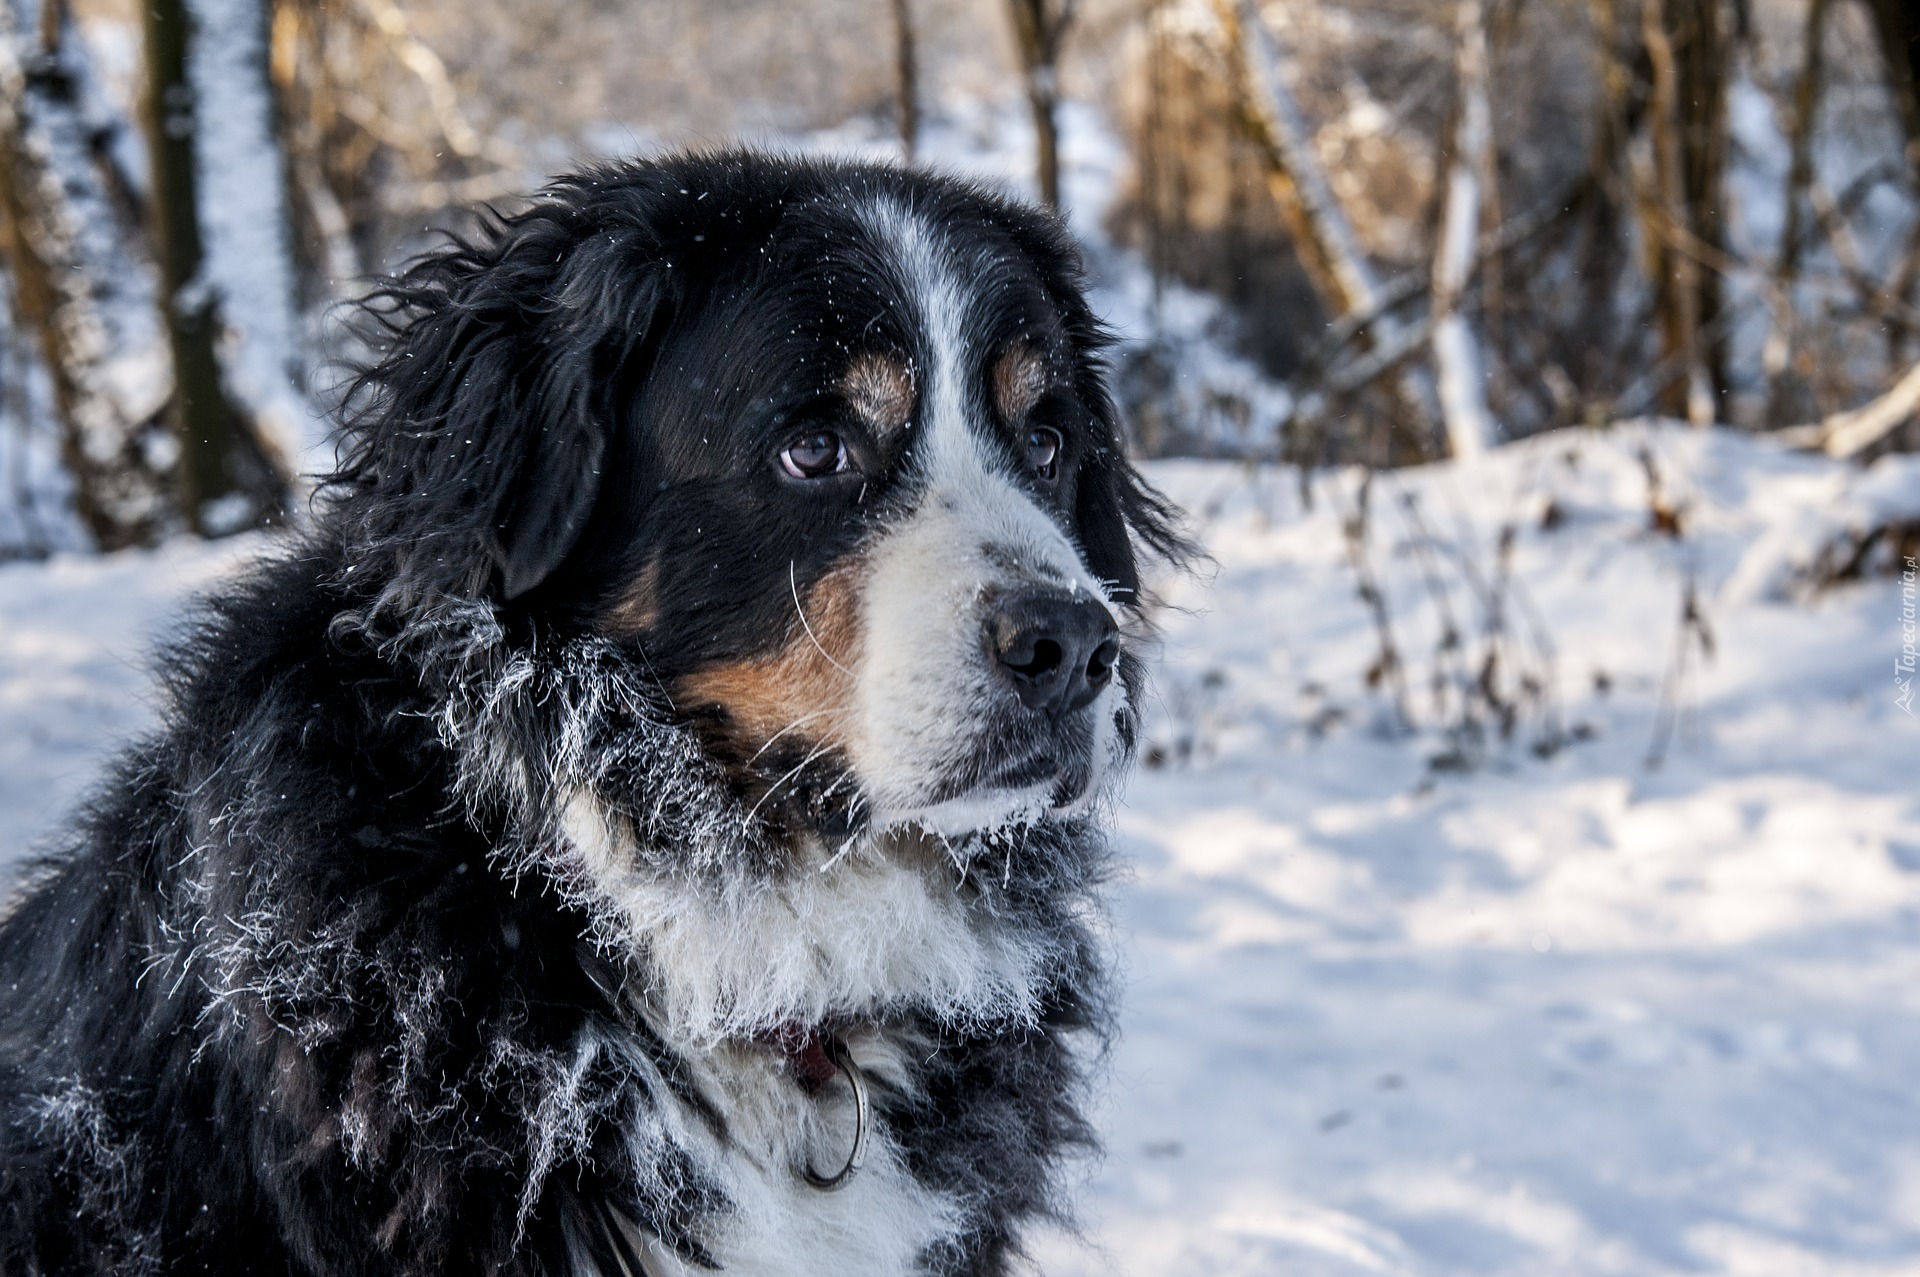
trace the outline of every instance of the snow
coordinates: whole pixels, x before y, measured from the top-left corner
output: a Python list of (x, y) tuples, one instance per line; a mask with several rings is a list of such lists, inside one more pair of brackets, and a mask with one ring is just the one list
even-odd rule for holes
[(0, 832), (0, 872), (48, 842), (85, 788), (99, 779), (103, 762), (113, 751), (152, 723), (155, 691), (148, 676), (147, 653), (179, 611), (188, 594), (207, 586), (258, 545), (252, 536), (211, 543), (182, 537), (154, 551), (128, 551), (104, 556), (62, 553), (43, 561), (0, 565)]
[[(1603, 432), (1563, 432), (1375, 482), (1370, 550), (1408, 671), (1414, 731), (1395, 732), (1387, 702), (1362, 682), (1375, 643), (1341, 544), (1359, 475), (1321, 472), (1303, 508), (1296, 473), (1208, 462), (1155, 463), (1151, 475), (1189, 509), (1214, 561), (1207, 574), (1158, 582), (1165, 598), (1145, 744), (1161, 762), (1139, 770), (1116, 820), (1133, 874), (1118, 893), (1115, 937), (1128, 977), (1123, 1028), (1099, 1115), (1112, 1149), (1085, 1191), (1088, 1241), (1049, 1235), (1039, 1251), (1049, 1274), (1663, 1274), (1920, 1274), (1920, 991), (1920, 723), (1894, 705), (1902, 597), (1892, 577), (1808, 595), (1800, 574), (1833, 535), (1892, 513), (1920, 513), (1920, 459), (1890, 457), (1865, 470), (1787, 452), (1744, 435), (1636, 422)], [(183, 595), (204, 587), (258, 544), (245, 540), (0, 567), (0, 857), (14, 859), (54, 828), (110, 747), (150, 721), (152, 696), (138, 656)], [(1513, 574), (1551, 643), (1560, 715), (1588, 737), (1536, 758), (1537, 717), (1466, 772), (1431, 767), (1447, 747), (1427, 694), (1437, 609), (1421, 578), (1405, 497), (1413, 497), (1421, 534), (1488, 572), (1499, 525), (1514, 523)], [(1659, 768), (1646, 764), (1689, 572), (1717, 642), (1681, 686), (1682, 730)], [(1474, 652), (1481, 619), (1465, 567), (1442, 567), (1442, 585)], [(1682, 522), (1679, 541), (1648, 531), (1645, 450)]]
[[(1194, 461), (1152, 463), (1150, 475), (1189, 510), (1213, 564), (1194, 578), (1164, 578), (1143, 764), (1115, 818), (1131, 875), (1117, 890), (1113, 939), (1126, 973), (1125, 1009), (1098, 1116), (1111, 1150), (1084, 1187), (1085, 1236), (1046, 1235), (1037, 1256), (1052, 1277), (1591, 1274), (1920, 1275), (1920, 831), (1920, 723), (1895, 703), (1903, 602), (1897, 578), (1813, 591), (1805, 570), (1837, 536), (1920, 511), (1920, 458), (1890, 456), (1862, 469), (1728, 432), (1645, 422), (1547, 435), (1373, 482), (1365, 561), (1377, 575), (1404, 668), (1412, 730), (1403, 729), (1387, 683), (1366, 685), (1378, 645), (1342, 536), (1361, 489), (1358, 472), (1316, 472), (1305, 503), (1297, 470)], [(113, 747), (151, 722), (153, 695), (141, 655), (179, 605), (258, 545), (247, 539), (0, 567), (0, 860), (13, 863), (51, 835)], [(1253, 438), (1288, 412), (1287, 392), (1220, 348), (1216, 302), (1172, 285), (1155, 294), (1139, 265), (1103, 246), (1099, 219), (1125, 158), (1094, 113), (1066, 103), (1063, 157), (1072, 226), (1092, 244), (1098, 306), (1133, 349), (1154, 333), (1175, 346), (1179, 395), (1198, 405), (1216, 391), (1245, 398)], [(931, 117), (921, 150), (930, 162), (1022, 188), (1032, 168), (1022, 108), (953, 103)], [(1544, 681), (1507, 742), (1447, 734), (1487, 647), (1487, 596), (1503, 599), (1500, 677), (1525, 668)], [(768, 140), (841, 153), (891, 155), (885, 125), (857, 123), (828, 134)], [(1679, 625), (1689, 581), (1714, 643), (1711, 659)], [(1649, 459), (1681, 537), (1650, 531)], [(1463, 636), (1459, 662), (1438, 651), (1442, 598)], [(1501, 527), (1513, 528), (1512, 588), (1497, 590)], [(609, 125), (598, 137), (623, 152), (642, 134)], [(1434, 665), (1441, 663), (1447, 710), (1435, 711)]]
[[(1118, 819), (1135, 875), (1123, 894), (1118, 937), (1131, 977), (1104, 1124), (1112, 1151), (1089, 1191), (1092, 1249), (1055, 1238), (1042, 1265), (1050, 1274), (1920, 1273), (1920, 1109), (1907, 1084), (1920, 1068), (1920, 724), (1894, 705), (1902, 598), (1893, 579), (1803, 597), (1795, 576), (1837, 528), (1920, 506), (1920, 462), (1891, 458), (1864, 472), (1790, 455), (1743, 435), (1638, 424), (1599, 433), (1558, 433), (1496, 450), (1483, 461), (1395, 475), (1445, 539), (1486, 555), (1500, 521), (1516, 521), (1515, 570), (1554, 640), (1563, 712), (1593, 735), (1542, 761), (1516, 743), (1464, 776), (1429, 768), (1444, 743), (1432, 726), (1403, 737), (1375, 731), (1383, 706), (1361, 683), (1374, 638), (1343, 561), (1338, 521), (1356, 477), (1322, 475), (1306, 512), (1292, 476), (1199, 463), (1156, 466), (1156, 477), (1199, 517), (1217, 566), (1212, 580), (1170, 581), (1151, 745), (1177, 760), (1138, 775)], [(1688, 728), (1657, 770), (1646, 763), (1686, 571), (1697, 574), (1718, 653), (1684, 689)], [(1375, 555), (1421, 706), (1435, 617), (1407, 548), (1413, 532), (1376, 493)], [(1649, 533), (1643, 447), (1684, 494), (1682, 541)], [(1565, 512), (1554, 531), (1538, 525), (1549, 497)]]

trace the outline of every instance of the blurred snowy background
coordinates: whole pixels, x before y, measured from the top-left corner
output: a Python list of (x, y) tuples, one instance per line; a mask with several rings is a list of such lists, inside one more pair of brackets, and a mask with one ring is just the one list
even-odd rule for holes
[(1912, 692), (1919, 516), (1920, 18), (1904, 0), (1037, 0), (0, 0), (0, 865), (44, 842), (113, 748), (152, 718), (144, 651), (189, 597), (254, 550), (326, 461), (325, 403), (350, 344), (335, 307), (432, 234), (580, 159), (728, 140), (928, 163), (1056, 202), (1086, 248), (1138, 454), (1213, 556), (1197, 576), (1159, 580), (1157, 669), (1141, 766), (1116, 819), (1132, 871), (1116, 897), (1127, 1006), (1100, 1116), (1111, 1148), (1086, 1185), (1084, 1235), (1043, 1238), (1037, 1266), (1060, 1277), (1262, 1274), (1920, 1274), (1920, 726)]

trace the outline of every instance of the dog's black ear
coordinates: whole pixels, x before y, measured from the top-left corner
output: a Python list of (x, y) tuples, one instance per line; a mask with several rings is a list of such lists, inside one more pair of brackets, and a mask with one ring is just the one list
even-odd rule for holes
[(1092, 442), (1080, 466), (1074, 498), (1074, 516), (1088, 569), (1104, 583), (1116, 602), (1135, 609), (1141, 606), (1139, 556), (1141, 550), (1183, 569), (1206, 556), (1184, 530), (1184, 514), (1151, 486), (1125, 456), (1120, 413), (1110, 390), (1111, 368), (1106, 354), (1116, 339), (1087, 304), (1085, 263), (1060, 219), (1024, 206), (1005, 206), (996, 220), (1021, 247), (1061, 316), (1074, 356), (1074, 396), (1091, 418)]
[(1079, 476), (1075, 515), (1082, 551), (1090, 571), (1108, 590), (1115, 602), (1132, 605), (1136, 600), (1139, 586), (1138, 565), (1113, 470), (1116, 461), (1109, 446), (1102, 444), (1098, 452), (1083, 463)]
[(1075, 497), (1075, 519), (1088, 568), (1107, 587), (1115, 602), (1138, 608), (1140, 581), (1137, 547), (1182, 568), (1201, 556), (1198, 548), (1182, 531), (1183, 517), (1178, 509), (1146, 482), (1122, 454), (1116, 417), (1109, 401), (1099, 404), (1100, 439), (1081, 465)]
[(590, 183), (552, 191), (529, 211), (486, 223), (479, 233), (425, 256), (386, 284), (371, 304), (387, 338), (382, 359), (362, 375), (350, 400), (349, 453), (333, 482), (342, 490), (354, 560), (377, 570), (389, 600), (410, 608), (441, 596), (517, 598), (540, 584), (560, 565), (586, 525), (598, 492), (602, 461), (643, 347), (657, 335), (669, 300), (658, 245), (631, 205), (597, 208)]

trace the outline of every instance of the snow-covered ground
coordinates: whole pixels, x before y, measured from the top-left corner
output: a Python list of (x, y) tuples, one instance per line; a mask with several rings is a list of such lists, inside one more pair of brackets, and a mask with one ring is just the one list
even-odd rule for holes
[[(1406, 668), (1413, 732), (1397, 727), (1388, 683), (1364, 685), (1377, 646), (1340, 534), (1358, 476), (1320, 474), (1304, 510), (1295, 473), (1204, 463), (1160, 463), (1152, 474), (1191, 511), (1215, 563), (1203, 577), (1165, 581), (1150, 751), (1116, 817), (1132, 874), (1115, 901), (1129, 992), (1100, 1118), (1112, 1148), (1084, 1194), (1090, 1243), (1050, 1236), (1038, 1253), (1054, 1277), (1267, 1274), (1920, 1274), (1920, 723), (1896, 705), (1893, 666), (1903, 644), (1901, 583), (1884, 578), (1802, 598), (1794, 574), (1837, 529), (1920, 504), (1920, 461), (1894, 458), (1864, 471), (1791, 455), (1742, 436), (1635, 425), (1509, 445), (1478, 463), (1383, 476), (1373, 489), (1368, 547)], [(250, 547), (180, 542), (161, 551), (0, 567), (0, 858), (14, 860), (55, 825), (108, 750), (151, 716), (141, 652), (183, 595), (211, 581)], [(1507, 660), (1553, 670), (1566, 747), (1537, 757), (1545, 717), (1533, 713), (1467, 770), (1447, 769), (1428, 684), (1443, 592), (1477, 674), (1485, 619), (1473, 585), (1494, 578), (1497, 529), (1515, 527)], [(1684, 711), (1660, 766), (1648, 766), (1689, 574), (1715, 644), (1710, 663), (1694, 651), (1672, 698)], [(1646, 452), (1684, 535), (1649, 532)]]
[[(1920, 510), (1920, 467), (1910, 458), (1855, 473), (1731, 434), (1631, 426), (1537, 438), (1464, 470), (1450, 465), (1394, 476), (1374, 492), (1371, 551), (1408, 669), (1414, 718), (1427, 721), (1437, 605), (1420, 572), (1419, 536), (1462, 550), (1428, 557), (1463, 631), (1479, 624), (1462, 560), (1490, 575), (1498, 525), (1515, 524), (1515, 574), (1554, 648), (1562, 713), (1584, 738), (1541, 760), (1525, 730), (1467, 774), (1432, 768), (1446, 744), (1433, 729), (1394, 735), (1386, 698), (1363, 687), (1377, 644), (1342, 548), (1356, 477), (1322, 476), (1303, 512), (1294, 475), (1194, 464), (1157, 466), (1156, 477), (1194, 513), (1217, 564), (1212, 580), (1171, 582), (1151, 740), (1170, 761), (1137, 775), (1119, 819), (1134, 876), (1121, 895), (1118, 935), (1131, 982), (1104, 1121), (1112, 1149), (1088, 1196), (1093, 1251), (1062, 1240), (1044, 1252), (1052, 1274), (1821, 1274), (1920, 1273), (1920, 739), (1920, 722), (1897, 706), (1893, 666), (1903, 647), (1901, 584), (1885, 579), (1796, 600), (1795, 572), (1834, 531), (1893, 509)], [(1689, 572), (1715, 644), (1710, 664), (1694, 655), (1678, 685), (1680, 732), (1658, 768), (1648, 765)], [(1645, 449), (1681, 515), (1681, 540), (1649, 533)]]

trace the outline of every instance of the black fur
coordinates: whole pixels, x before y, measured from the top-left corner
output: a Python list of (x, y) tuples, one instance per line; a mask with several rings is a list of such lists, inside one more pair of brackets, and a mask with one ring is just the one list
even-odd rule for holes
[[(742, 478), (764, 445), (752, 421), (816, 403), (823, 373), (794, 355), (874, 318), (846, 299), (884, 287), (843, 224), (849, 194), (884, 190), (931, 208), (1017, 286), (1008, 322), (1046, 321), (1071, 351), (1081, 432), (1061, 508), (1094, 572), (1135, 598), (1135, 540), (1177, 554), (1169, 512), (1126, 465), (1072, 251), (1052, 221), (961, 184), (880, 169), (773, 160), (735, 153), (592, 170), (413, 267), (381, 294), (390, 345), (351, 400), (345, 462), (308, 528), (203, 606), (162, 660), (163, 722), (106, 777), (71, 844), (35, 868), (0, 929), (0, 1270), (9, 1273), (568, 1273), (568, 1244), (615, 1270), (616, 1213), (702, 1264), (701, 1229), (727, 1202), (652, 1117), (671, 1097), (720, 1131), (728, 1121), (647, 1017), (647, 952), (594, 902), (558, 832), (562, 789), (591, 787), (633, 831), (638, 855), (673, 865), (695, 891), (783, 871), (791, 833), (673, 708), (666, 687), (675, 675), (765, 648), (784, 630), (789, 587), (805, 587), (857, 543), (873, 514), (805, 507)], [(1105, 858), (1097, 826), (1076, 818), (963, 839), (950, 851), (966, 892), (1047, 945), (1046, 994), (1029, 1022), (960, 1024), (904, 1006), (889, 1013), (929, 1045), (918, 1092), (877, 1097), (915, 1175), (964, 1204), (964, 1229), (924, 1261), (930, 1273), (1004, 1272), (1024, 1221), (1060, 1211), (1054, 1173), (1063, 1152), (1092, 1141), (1075, 1105), (1088, 1049), (1107, 1026), (1101, 963), (1086, 921)], [(655, 567), (662, 613), (641, 640), (602, 632), (611, 587)], [(721, 347), (735, 384), (702, 387)]]

